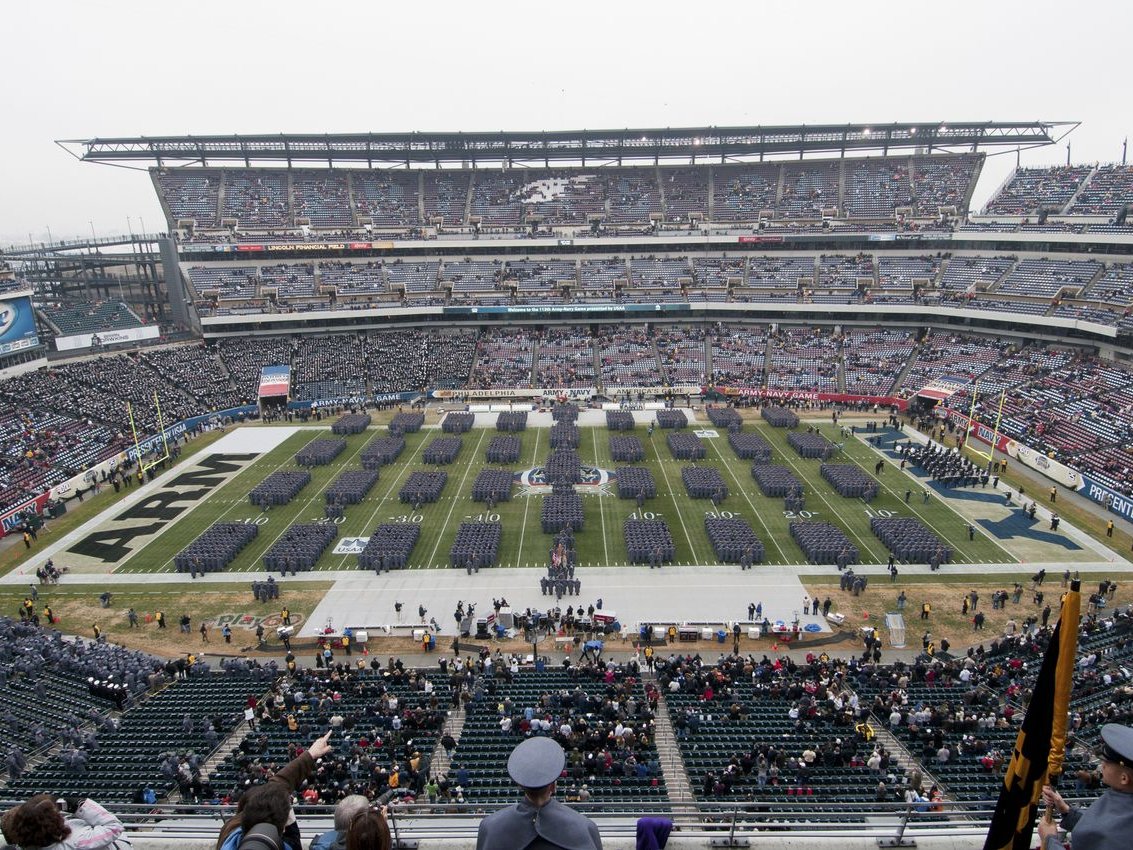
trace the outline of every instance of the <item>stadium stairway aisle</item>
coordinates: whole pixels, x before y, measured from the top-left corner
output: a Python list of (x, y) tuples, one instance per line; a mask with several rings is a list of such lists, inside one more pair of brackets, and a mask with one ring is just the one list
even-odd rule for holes
[(430, 767), (430, 771), (433, 776), (446, 776), (451, 764), (451, 758), (440, 743), (444, 736), (448, 734), (459, 743), (466, 717), (466, 713), (463, 706), (457, 709), (450, 710), (437, 739), (434, 749)]
[[(662, 694), (655, 713), (654, 743), (658, 752), (659, 760), (666, 785), (669, 801), (674, 813), (693, 812), (695, 807), (689, 778), (679, 751), (666, 700)], [(656, 674), (642, 671), (642, 683), (649, 681), (656, 683)]]
[[(246, 728), (244, 724), (239, 724), (218, 746), (207, 758), (202, 767), (209, 777), (213, 776), (218, 768), (239, 746), (245, 738)], [(167, 802), (179, 802), (183, 801), (179, 788), (174, 787), (166, 797)]]
[[(888, 725), (882, 719), (871, 713), (868, 720), (874, 728), (876, 736), (875, 740), (892, 755), (891, 771), (899, 778), (910, 775), (914, 769), (919, 770), (923, 778), (923, 787), (927, 790), (934, 785), (938, 786), (945, 795), (945, 800), (951, 801), (953, 797), (949, 794), (947, 786), (928, 770), (928, 764), (914, 758), (903, 742), (889, 731)], [(897, 791), (903, 788), (899, 781)]]
[(918, 359), (920, 348), (919, 343), (913, 350), (902, 368), (897, 375), (889, 389), (890, 392), (896, 392), (897, 389), (903, 386), (905, 378)]

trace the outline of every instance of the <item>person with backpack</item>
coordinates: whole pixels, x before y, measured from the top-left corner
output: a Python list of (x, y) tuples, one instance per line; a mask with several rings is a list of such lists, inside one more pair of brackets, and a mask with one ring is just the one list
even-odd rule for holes
[(242, 795), (237, 805), (236, 814), (225, 823), (218, 836), (215, 850), (232, 850), (254, 848), (266, 850), (303, 850), (300, 832), (291, 807), (291, 796), (297, 787), (314, 772), (316, 761), (325, 756), (333, 749), (329, 741), (333, 729), (313, 742), (311, 746), (264, 783), (248, 790)]

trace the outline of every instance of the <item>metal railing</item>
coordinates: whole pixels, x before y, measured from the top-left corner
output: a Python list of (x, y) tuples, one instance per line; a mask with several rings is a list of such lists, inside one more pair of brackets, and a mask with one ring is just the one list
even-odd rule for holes
[[(686, 838), (728, 839), (720, 844), (734, 844), (745, 835), (780, 832), (795, 837), (834, 837), (852, 831), (856, 838), (874, 838), (882, 847), (904, 846), (910, 838), (934, 836), (974, 836), (986, 833), (994, 807), (994, 801), (905, 803), (848, 803), (807, 800), (796, 802), (745, 801), (732, 803), (692, 802), (677, 807), (659, 802), (569, 803), (570, 807), (594, 819), (604, 837), (633, 837), (639, 816), (668, 817)], [(196, 839), (215, 836), (224, 822), (235, 813), (235, 805), (166, 804), (146, 805), (114, 804), (107, 806), (126, 825), (129, 832), (140, 837)], [(388, 810), (391, 829), (403, 841), (474, 839), (482, 816), (503, 807), (466, 801), (462, 804), (393, 803)], [(297, 817), (303, 829), (331, 828), (334, 819), (332, 806), (296, 806)], [(20, 800), (0, 800), (0, 810), (19, 804)]]

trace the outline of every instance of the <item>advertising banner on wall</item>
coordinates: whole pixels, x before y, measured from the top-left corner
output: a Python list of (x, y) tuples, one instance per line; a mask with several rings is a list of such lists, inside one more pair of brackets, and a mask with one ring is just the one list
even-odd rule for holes
[(26, 296), (8, 300), (0, 300), (0, 356), (14, 352), (35, 347), (39, 342), (37, 334), (33, 309), (30, 298)]
[(102, 330), (91, 333), (79, 334), (55, 338), (57, 351), (66, 351), (84, 349), (99, 346), (105, 346), (149, 339), (155, 339), (161, 334), (157, 325), (147, 325), (132, 328), (112, 330)]
[(434, 389), (427, 392), (430, 398), (445, 400), (454, 400), (496, 398), (502, 399), (511, 398), (556, 398), (563, 397), (577, 399), (587, 399), (596, 393), (596, 387), (570, 388), (472, 388), (450, 389)]
[(790, 401), (812, 401), (854, 404), (865, 404), (896, 407), (899, 411), (904, 411), (908, 404), (906, 399), (892, 396), (872, 395), (864, 395), (810, 391), (801, 391), (754, 387), (717, 387), (716, 391), (726, 396), (735, 396)]
[(996, 450), (1041, 473), (1051, 480), (1076, 491), (1126, 518), (1133, 519), (1133, 498), (1124, 495), (1086, 475), (1026, 445), (1001, 435), (996, 438), (993, 429), (956, 411), (946, 410), (947, 415), (962, 427), (968, 429), (969, 437), (989, 446), (995, 441)]
[(103, 470), (112, 470), (125, 461), (138, 458), (138, 447), (143, 453), (158, 450), (164, 442), (173, 440), (201, 426), (225, 425), (255, 416), (259, 409), (252, 404), (206, 414), (199, 415), (170, 425), (160, 434), (153, 435), (140, 442), (140, 447), (131, 446), (126, 450), (53, 487), (48, 491), (0, 515), (0, 537), (16, 529), (20, 522), (20, 517), (25, 511), (42, 515), (49, 499), (67, 500), (75, 496), (77, 492), (87, 490), (100, 475)]

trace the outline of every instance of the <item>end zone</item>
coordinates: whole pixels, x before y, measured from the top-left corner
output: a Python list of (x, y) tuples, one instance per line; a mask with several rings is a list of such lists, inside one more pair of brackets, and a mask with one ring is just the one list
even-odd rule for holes
[(226, 435), (183, 464), (158, 476), (95, 517), (40, 551), (37, 556), (5, 577), (8, 582), (22, 582), (49, 558), (75, 572), (112, 573), (204, 502), (217, 490), (256, 461), (302, 429), (291, 426), (270, 427), (241, 427)]

